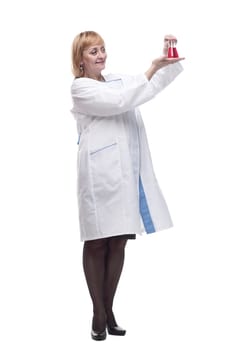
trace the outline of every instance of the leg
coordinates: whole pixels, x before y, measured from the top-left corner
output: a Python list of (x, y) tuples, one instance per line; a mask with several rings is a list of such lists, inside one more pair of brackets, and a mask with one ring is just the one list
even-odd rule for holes
[(97, 332), (103, 332), (106, 327), (106, 315), (104, 301), (104, 290), (105, 268), (105, 264), (107, 248), (107, 239), (98, 239), (84, 242), (83, 255), (83, 266), (86, 279), (88, 287), (93, 304), (93, 312), (94, 316), (93, 318), (92, 329)]
[(124, 262), (124, 258), (125, 246), (128, 240), (125, 238), (116, 237), (116, 238), (113, 237), (108, 239), (108, 248), (106, 260), (106, 271), (104, 287), (105, 294), (104, 292), (105, 307), (107, 318), (107, 323), (109, 327), (116, 327), (117, 325), (112, 309), (113, 305), (113, 302), (116, 291), (121, 274), (123, 267)]

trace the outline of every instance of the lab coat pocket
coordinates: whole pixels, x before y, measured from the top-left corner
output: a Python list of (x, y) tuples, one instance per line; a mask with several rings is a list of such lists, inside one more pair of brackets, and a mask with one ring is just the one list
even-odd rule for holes
[(121, 167), (119, 147), (117, 142), (112, 142), (97, 148), (90, 151), (90, 164), (94, 194), (97, 204), (106, 205), (106, 201), (113, 200), (115, 196), (119, 196), (120, 192), (121, 182)]

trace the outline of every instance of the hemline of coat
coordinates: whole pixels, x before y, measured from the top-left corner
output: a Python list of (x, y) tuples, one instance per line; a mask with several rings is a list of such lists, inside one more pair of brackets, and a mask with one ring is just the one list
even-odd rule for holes
[(144, 103), (152, 99), (176, 78), (183, 69), (179, 62), (159, 70), (149, 82), (143, 73), (137, 76), (117, 75), (105, 75), (105, 82), (101, 82), (87, 78), (81, 78), (74, 80), (71, 89), (73, 104), (72, 112), (77, 123), (78, 132), (80, 136), (77, 167), (78, 175), (77, 187), (80, 234), (81, 241), (97, 239), (126, 234), (139, 234), (157, 232), (172, 227), (173, 225), (168, 208), (154, 173), (152, 161), (144, 125), (139, 108)]

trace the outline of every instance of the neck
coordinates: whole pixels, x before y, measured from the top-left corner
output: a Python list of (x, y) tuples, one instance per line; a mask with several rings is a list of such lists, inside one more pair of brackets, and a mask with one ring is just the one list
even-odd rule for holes
[(104, 77), (100, 74), (101, 75), (96, 76), (91, 74), (84, 74), (84, 78), (85, 77), (96, 80), (101, 81), (105, 81)]

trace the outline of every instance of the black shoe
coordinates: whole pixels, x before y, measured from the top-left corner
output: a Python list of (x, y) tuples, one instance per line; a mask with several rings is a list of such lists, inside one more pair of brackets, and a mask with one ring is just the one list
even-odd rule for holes
[(107, 326), (108, 332), (110, 335), (123, 336), (126, 334), (126, 330), (125, 330), (118, 326), (112, 326), (114, 327)]
[(107, 335), (106, 330), (105, 330), (102, 332), (95, 332), (92, 328), (91, 335), (92, 339), (95, 340), (105, 340)]

